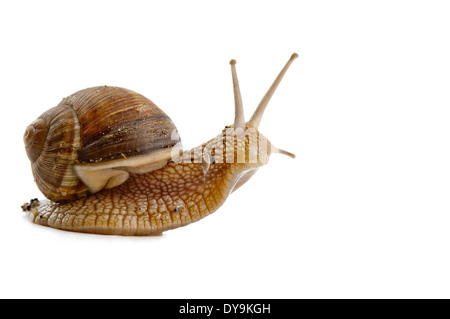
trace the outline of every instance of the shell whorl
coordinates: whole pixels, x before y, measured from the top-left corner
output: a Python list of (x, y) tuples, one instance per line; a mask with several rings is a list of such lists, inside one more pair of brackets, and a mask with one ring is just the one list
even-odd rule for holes
[(33, 176), (40, 190), (50, 199), (58, 202), (75, 199), (87, 194), (87, 189), (77, 177), (73, 171), (73, 166), (78, 155), (77, 153), (80, 148), (79, 122), (76, 114), (71, 107), (60, 105), (49, 110), (43, 114), (27, 128), (24, 137), (27, 153), (31, 161)]
[(44, 146), (45, 141), (48, 131), (46, 123), (43, 119), (39, 118), (32, 123), (27, 127), (23, 137), (24, 142), (28, 158), (29, 158), (32, 163), (35, 162), (40, 155)]

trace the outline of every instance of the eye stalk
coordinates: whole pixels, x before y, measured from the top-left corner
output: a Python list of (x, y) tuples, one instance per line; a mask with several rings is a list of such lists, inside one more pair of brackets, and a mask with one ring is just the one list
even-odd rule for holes
[(235, 60), (231, 60), (230, 63), (232, 72), (233, 86), (235, 102), (235, 117), (234, 126), (235, 130), (240, 129), (245, 130), (245, 120), (242, 100), (241, 96), (240, 89), (235, 66), (236, 62)]
[(281, 71), (261, 101), (249, 122), (249, 126), (250, 125), (255, 128), (258, 128), (263, 115), (266, 108), (270, 100), (277, 88), (283, 77), (287, 71), (292, 62), (298, 57), (298, 53), (294, 53), (290, 58)]
[[(283, 77), (294, 60), (298, 57), (298, 53), (293, 53), (290, 58), (274, 81), (265, 95), (259, 104), (256, 110), (250, 120), (247, 124), (245, 122), (243, 106), (241, 94), (235, 66), (236, 64), (236, 60), (230, 60), (232, 75), (234, 96), (235, 100), (235, 113), (234, 130), (244, 132), (247, 126), (249, 128), (253, 128), (257, 130), (259, 126), (265, 110), (270, 100), (277, 88)], [(273, 148), (272, 153), (278, 153), (286, 155), (292, 158), (295, 158), (295, 155), (287, 151), (274, 147)]]

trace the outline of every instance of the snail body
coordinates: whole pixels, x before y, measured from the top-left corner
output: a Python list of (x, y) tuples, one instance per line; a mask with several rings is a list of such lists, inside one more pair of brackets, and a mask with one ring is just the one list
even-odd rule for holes
[(189, 151), (181, 151), (175, 126), (167, 115), (146, 98), (126, 89), (110, 87), (97, 87), (80, 91), (65, 99), (55, 108), (49, 110), (27, 128), (24, 138), (28, 156), (32, 162), (33, 174), (40, 189), (49, 200), (33, 200), (22, 207), (31, 217), (35, 223), (65, 230), (103, 234), (128, 235), (155, 235), (196, 221), (216, 211), (225, 201), (228, 195), (247, 182), (257, 169), (267, 163), (272, 153), (280, 153), (294, 157), (294, 155), (275, 147), (257, 130), (266, 106), (284, 74), (297, 55), (293, 54), (261, 102), (250, 121), (245, 122), (234, 60), (230, 62), (232, 69), (236, 111), (234, 124), (227, 127), (216, 137)]

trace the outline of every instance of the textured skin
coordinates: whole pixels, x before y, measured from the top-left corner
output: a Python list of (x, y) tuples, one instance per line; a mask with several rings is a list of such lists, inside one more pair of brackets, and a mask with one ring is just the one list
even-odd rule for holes
[[(73, 231), (103, 234), (130, 235), (158, 235), (164, 231), (187, 225), (200, 219), (216, 211), (224, 202), (230, 193), (236, 188), (242, 185), (256, 169), (267, 162), (268, 157), (261, 161), (257, 151), (258, 158), (250, 164), (249, 141), (262, 139), (257, 131), (241, 141), (232, 138), (233, 128), (227, 127), (222, 134), (198, 148), (185, 153), (162, 168), (152, 172), (140, 175), (132, 175), (124, 184), (112, 189), (105, 189), (99, 192), (68, 203), (57, 203), (46, 200), (27, 208), (35, 223), (61, 229)], [(206, 150), (215, 157), (214, 161), (206, 168), (201, 162)], [(246, 154), (246, 161), (242, 163), (235, 163), (237, 149), (242, 149)]]
[(170, 163), (162, 169), (141, 175), (133, 175), (127, 182), (113, 189), (105, 190), (66, 204), (60, 204), (49, 201), (42, 201), (38, 207), (32, 208), (33, 219), (35, 223), (65, 230), (103, 234), (132, 235), (155, 235), (167, 230), (183, 226), (203, 218), (218, 209), (223, 203), (231, 190), (233, 180), (238, 176), (239, 168), (232, 164), (222, 164), (212, 165), (205, 178), (200, 164), (194, 163), (178, 164)]

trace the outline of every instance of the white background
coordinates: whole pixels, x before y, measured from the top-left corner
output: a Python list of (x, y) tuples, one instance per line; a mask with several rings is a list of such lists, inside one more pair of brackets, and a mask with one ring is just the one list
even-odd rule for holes
[[(1, 132), (1, 166), (0, 297), (143, 298), (372, 298), (450, 297), (450, 122), (450, 4), (446, 1), (279, 1), (154, 1), (26, 1), (2, 2), (0, 6), (0, 78), (2, 119)], [(229, 60), (236, 59), (247, 120), (284, 63), (294, 51), (300, 53), (271, 101), (260, 129), (274, 144), (298, 155), (295, 160), (278, 154), (214, 214), (194, 224), (168, 232), (160, 237), (129, 238), (69, 233), (31, 224), (21, 213), (20, 205), (30, 198), (42, 197), (35, 185), (21, 139), (26, 126), (47, 109), (59, 103), (62, 98), (84, 88), (99, 85), (123, 86), (143, 94), (165, 110), (178, 126), (186, 149), (211, 139), (233, 120), (234, 105)]]

